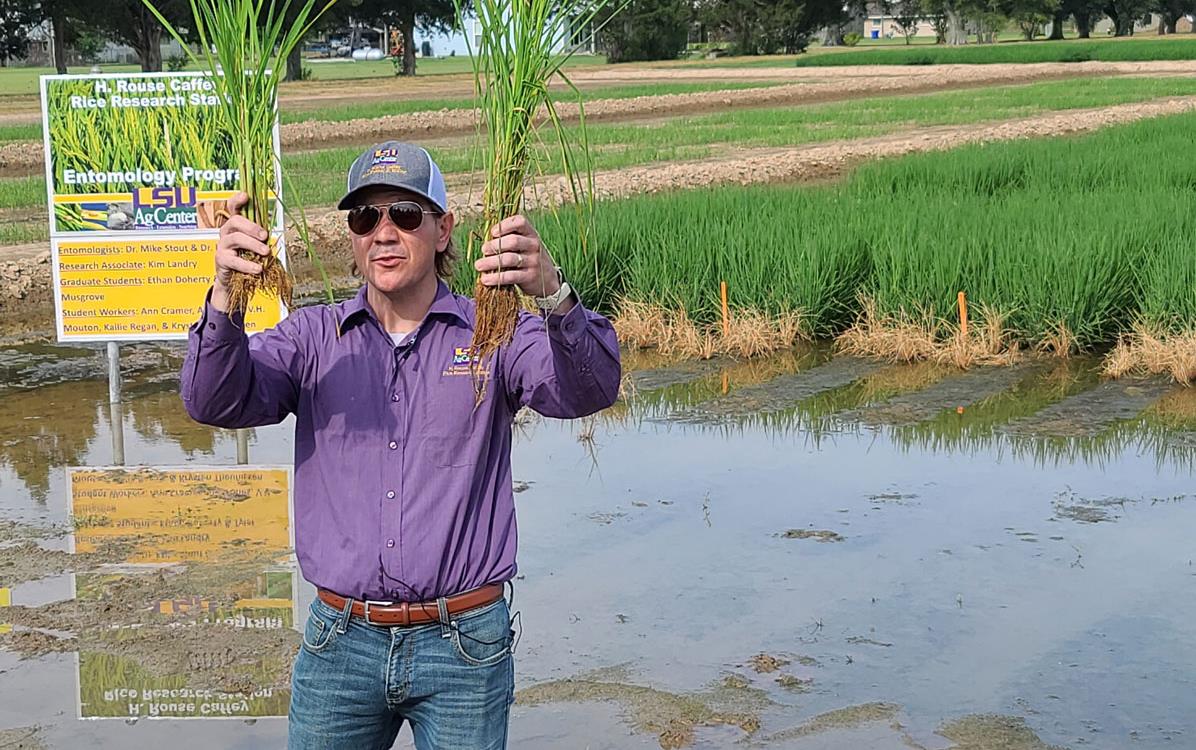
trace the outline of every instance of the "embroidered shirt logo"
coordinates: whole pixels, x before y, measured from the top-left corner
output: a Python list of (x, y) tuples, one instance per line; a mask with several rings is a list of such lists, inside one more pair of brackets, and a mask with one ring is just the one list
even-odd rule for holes
[[(442, 373), (443, 376), (466, 376), (474, 374), (471, 370), (471, 360), (476, 362), (477, 358), (471, 356), (469, 347), (455, 347), (452, 359), (450, 365)], [(482, 368), (477, 374), (483, 377), (489, 377), (489, 369)]]

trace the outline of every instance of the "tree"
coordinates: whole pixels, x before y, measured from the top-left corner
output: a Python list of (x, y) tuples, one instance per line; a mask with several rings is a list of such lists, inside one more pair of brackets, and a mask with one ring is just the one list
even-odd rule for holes
[(95, 64), (104, 48), (107, 40), (101, 34), (89, 29), (78, 29), (71, 37), (70, 45), (78, 55), (81, 61), (87, 64)]
[[(688, 0), (630, 0), (626, 5), (608, 4), (594, 20), (595, 25), (601, 27), (599, 37), (607, 54), (607, 62), (614, 63), (632, 61), (674, 59), (684, 50), (687, 42), (690, 11)], [(617, 11), (619, 15), (611, 17)]]
[(1136, 20), (1140, 18), (1148, 12), (1151, 6), (1151, 0), (1107, 0), (1103, 7), (1103, 11), (1114, 23), (1115, 36), (1120, 37), (1132, 35)]
[[(81, 3), (70, 17), (84, 27), (94, 29), (113, 41), (127, 45), (135, 51), (143, 72), (160, 72), (162, 68), (161, 44), (164, 30), (160, 22), (141, 0), (108, 0), (103, 3)], [(174, 26), (189, 27), (191, 19), (190, 7), (187, 0), (153, 0), (154, 7)]]
[(943, 0), (924, 0), (923, 7), (927, 19), (931, 24), (935, 33), (935, 44), (945, 44), (947, 40), (948, 28), (948, 18)]
[(456, 12), (453, 0), (360, 0), (348, 7), (353, 19), (373, 25), (391, 25), (399, 28), (402, 36), (403, 55), (401, 67), (397, 71), (397, 75), (410, 76), (416, 75), (416, 45), (414, 39), (414, 31), (417, 26), (422, 30), (448, 32), (456, 26)]
[(1063, 25), (1067, 17), (1067, 13), (1063, 9), (1061, 5), (1055, 9), (1052, 15), (1051, 22), (1051, 32), (1049, 38), (1051, 40), (1064, 40)]
[(850, 26), (856, 27), (857, 32), (863, 34), (863, 21), (868, 15), (868, 9), (866, 0), (847, 0), (840, 5), (825, 3), (820, 3), (816, 10), (816, 14), (824, 20), (815, 28), (822, 27), (822, 45), (827, 46), (837, 46), (843, 44), (844, 36)]
[[(349, 0), (342, 0), (320, 16), (309, 30), (310, 35), (327, 29), (347, 23), (348, 19), (346, 9), (352, 7)], [(285, 81), (295, 81), (304, 79), (304, 69), (302, 63), (302, 52), (306, 38), (295, 45), (288, 56), (286, 62)], [(292, 4), (288, 8), (288, 14), (291, 18), (291, 24), (297, 17), (302, 5), (292, 0)], [(325, 6), (318, 1), (311, 15)], [(311, 18), (309, 14), (309, 23)]]
[(0, 66), (6, 67), (10, 60), (23, 57), (27, 52), (29, 45), (29, 29), (39, 21), (40, 12), (35, 0), (0, 0)]
[(852, 0), (846, 7), (838, 0), (708, 0), (697, 9), (697, 16), (704, 24), (717, 29), (730, 38), (737, 53), (751, 55), (781, 52), (791, 54), (803, 52), (817, 29), (824, 29), (824, 43), (834, 44), (840, 42), (845, 27), (858, 9), (862, 13), (863, 3)]
[(1153, 10), (1161, 15), (1165, 33), (1172, 34), (1176, 33), (1178, 20), (1186, 15), (1196, 11), (1196, 3), (1192, 0), (1158, 0), (1154, 5)]
[(1061, 11), (1066, 15), (1071, 15), (1075, 21), (1078, 37), (1084, 39), (1090, 38), (1092, 24), (1094, 19), (1098, 19), (1103, 13), (1103, 0), (1062, 0)]
[(74, 34), (74, 19), (82, 9), (80, 0), (44, 0), (38, 4), (39, 15), (37, 21), (50, 21), (52, 35), (51, 42), (54, 65), (58, 74), (67, 74), (66, 51), (68, 41)]
[(923, 18), (923, 3), (919, 0), (899, 0), (891, 7), (890, 12), (893, 17), (895, 26), (905, 39), (905, 44), (909, 45), (913, 37), (917, 34), (918, 26)]
[(965, 22), (965, 14), (967, 7), (963, 0), (928, 0), (928, 14), (931, 18), (936, 30), (936, 43), (942, 43), (950, 45), (962, 45), (967, 43), (967, 37)]
[[(1041, 32), (1043, 27), (1060, 8), (1060, 0), (1002, 0), (999, 6), (1000, 11), (1018, 25), (1024, 38), (1028, 41), (1033, 40)], [(1061, 21), (1059, 25), (1061, 31)]]

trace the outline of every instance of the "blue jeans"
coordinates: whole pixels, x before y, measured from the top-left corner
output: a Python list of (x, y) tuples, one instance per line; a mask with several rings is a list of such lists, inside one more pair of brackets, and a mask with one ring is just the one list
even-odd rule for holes
[(451, 623), (403, 627), (376, 627), (335, 609), (317, 598), (313, 603), (293, 672), (288, 737), (289, 750), (341, 749), (384, 750), (391, 748), (404, 721), (410, 722), (417, 750), (501, 750), (506, 747), (509, 710), (514, 695), (513, 636), (505, 599), (451, 617)]

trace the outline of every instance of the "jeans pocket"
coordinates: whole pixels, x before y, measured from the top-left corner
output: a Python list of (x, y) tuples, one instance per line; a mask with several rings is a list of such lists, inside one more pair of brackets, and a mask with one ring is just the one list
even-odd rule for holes
[(459, 658), (470, 666), (494, 666), (510, 656), (513, 634), (510, 625), (507, 606), (505, 600), (501, 599), (499, 601), (453, 619), (452, 641)]
[(303, 633), (302, 646), (309, 652), (314, 654), (322, 652), (334, 640), (336, 633), (336, 619), (330, 616), (314, 603), (310, 610), (308, 619)]

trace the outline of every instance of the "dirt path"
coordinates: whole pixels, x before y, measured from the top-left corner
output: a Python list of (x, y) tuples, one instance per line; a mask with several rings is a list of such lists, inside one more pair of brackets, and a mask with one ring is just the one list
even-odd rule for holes
[[(640, 194), (732, 184), (814, 181), (837, 177), (863, 161), (921, 152), (946, 150), (973, 143), (1057, 136), (1087, 132), (1112, 125), (1196, 110), (1196, 96), (1083, 110), (1071, 110), (1016, 120), (911, 130), (879, 137), (781, 149), (741, 149), (719, 158), (687, 162), (669, 162), (596, 173), (595, 190), (599, 200), (613, 200)], [(28, 336), (48, 327), (52, 319), (47, 243), (34, 243), (0, 249), (0, 336), (16, 327)], [(319, 247), (328, 249), (325, 265), (332, 271), (347, 266), (347, 235), (340, 212), (331, 211), (312, 217), (311, 226)], [(562, 178), (548, 178), (540, 182), (526, 204), (530, 208), (561, 204), (572, 196)], [(460, 216), (480, 213), (480, 193), (463, 181), (454, 185), (455, 200), (450, 200), (452, 210)], [(311, 270), (297, 252), (293, 270), (301, 281), (310, 276)]]
[[(1141, 63), (1105, 63), (945, 66), (903, 68), (894, 66), (812, 69), (664, 69), (579, 72), (582, 82), (631, 83), (686, 80), (730, 80), (793, 79), (799, 82), (759, 89), (731, 90), (596, 100), (586, 104), (586, 116), (592, 121), (616, 121), (714, 111), (736, 107), (780, 107), (890, 94), (903, 94), (1091, 76), (1196, 75), (1196, 61)], [(475, 110), (439, 110), (343, 121), (313, 121), (283, 125), (281, 129), (282, 144), (287, 150), (350, 144), (393, 138), (423, 138), (468, 133), (477, 127)], [(41, 141), (23, 141), (0, 145), (0, 176), (31, 174), (43, 168), (44, 150)], [(560, 104), (557, 111), (566, 119), (577, 120), (579, 108), (574, 104)], [(358, 102), (377, 96), (368, 90), (352, 99)]]

